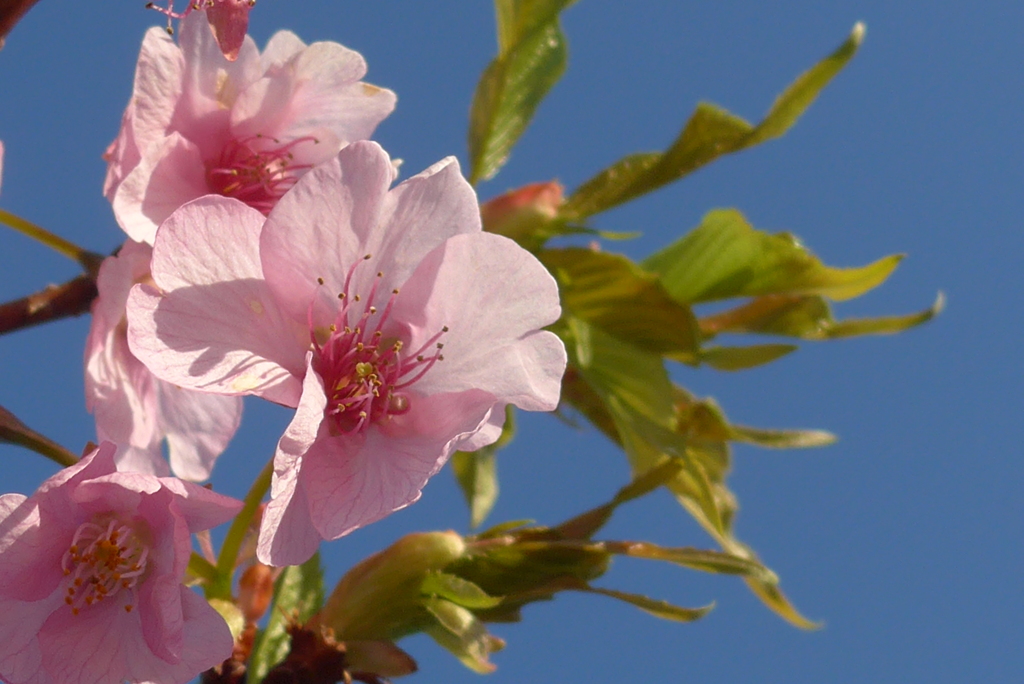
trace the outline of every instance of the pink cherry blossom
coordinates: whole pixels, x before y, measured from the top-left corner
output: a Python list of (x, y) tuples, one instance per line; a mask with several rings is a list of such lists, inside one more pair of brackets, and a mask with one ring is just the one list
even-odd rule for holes
[(247, 31), (249, 11), (255, 6), (257, 0), (190, 0), (181, 14), (173, 11), (173, 0), (169, 0), (166, 8), (157, 7), (151, 2), (149, 7), (167, 15), (169, 19), (181, 19), (196, 10), (206, 10), (210, 27), (225, 58), (232, 62), (237, 59)]
[(128, 299), (129, 342), (133, 352), (158, 376), (181, 386), (228, 394), (255, 394), (298, 409), (278, 446), (270, 502), (263, 517), (257, 557), (271, 565), (298, 564), (312, 555), (321, 539), (335, 539), (418, 500), (422, 487), (456, 449), (473, 450), (498, 439), (507, 403), (528, 410), (552, 410), (557, 404), (566, 358), (563, 345), (553, 333), (539, 330), (560, 317), (556, 282), (532, 255), (507, 238), (482, 232), (476, 196), (451, 157), (391, 189), (395, 171), (387, 154), (373, 142), (357, 142), (343, 149), (336, 160), (305, 174), (267, 217), (237, 201), (207, 196), (180, 208), (162, 225), (154, 247), (152, 270), (155, 286), (136, 285)]
[(133, 240), (152, 244), (157, 225), (185, 202), (210, 193), (235, 197), (266, 214), (303, 173), (334, 156), (347, 142), (366, 139), (395, 106), (395, 93), (361, 82), (367, 67), (361, 55), (333, 42), (319, 42), (308, 46), (287, 30), (273, 35), (262, 55), (248, 36), (243, 40), (236, 61), (227, 61), (198, 11), (182, 19), (178, 45), (159, 27), (147, 31), (137, 65), (133, 95), (123, 117), (120, 133), (105, 153), (108, 169), (104, 189), (120, 225)]
[(227, 522), (241, 507), (241, 502), (175, 479), (115, 471), (113, 458), (116, 447), (107, 441), (79, 463), (50, 477), (30, 498), (16, 493), (0, 496), (0, 664), (0, 678), (11, 684), (98, 684), (102, 682), (141, 682), (184, 683), (231, 655), (233, 641), (226, 623), (203, 598), (181, 585), (191, 553), (190, 534)]
[[(209, 478), (214, 461), (225, 448), (237, 429), (241, 418), (242, 403), (239, 397), (219, 396), (182, 389), (155, 377), (129, 351), (126, 333), (125, 307), (130, 289), (136, 283), (148, 280), (152, 247), (128, 240), (116, 255), (103, 260), (97, 280), (99, 295), (92, 305), (92, 322), (85, 350), (85, 388), (87, 409), (95, 414), (98, 438), (120, 444), (116, 460), (120, 469), (162, 476), (172, 473), (187, 480), (200, 481)], [(168, 445), (170, 470), (162, 452), (165, 439)]]

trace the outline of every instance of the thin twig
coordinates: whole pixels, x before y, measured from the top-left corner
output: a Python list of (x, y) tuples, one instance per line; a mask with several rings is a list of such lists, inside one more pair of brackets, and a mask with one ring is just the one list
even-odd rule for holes
[(41, 291), (20, 299), (0, 304), (0, 335), (50, 321), (88, 313), (91, 304), (98, 294), (95, 282), (89, 275), (82, 275), (60, 285), (51, 285)]

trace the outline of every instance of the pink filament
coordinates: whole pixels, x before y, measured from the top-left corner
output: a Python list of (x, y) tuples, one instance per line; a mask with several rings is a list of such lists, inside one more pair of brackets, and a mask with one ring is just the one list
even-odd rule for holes
[[(309, 312), (311, 336), (317, 358), (316, 369), (324, 381), (328, 402), (326, 413), (340, 433), (357, 433), (372, 424), (388, 420), (409, 410), (409, 397), (404, 391), (420, 379), (437, 362), (443, 359), (439, 338), (448, 331), (446, 327), (433, 336), (414, 353), (403, 352), (403, 341), (385, 337), (383, 329), (391, 313), (398, 291), (394, 289), (382, 312), (372, 305), (382, 273), (378, 274), (365, 303), (359, 295), (349, 297), (345, 292), (338, 295), (340, 306), (328, 337), (322, 344), (318, 341), (312, 320), (312, 303)], [(346, 290), (350, 284), (355, 265), (346, 276)], [(349, 323), (349, 314), (360, 314), (354, 325)], [(357, 312), (360, 304), (363, 312)]]
[[(230, 141), (221, 151), (219, 157), (207, 163), (206, 179), (212, 192), (240, 200), (265, 214), (269, 213), (278, 200), (296, 183), (301, 174), (313, 166), (308, 164), (295, 164), (293, 150), (298, 145), (305, 142), (319, 143), (313, 137), (302, 137), (283, 144), (276, 140), (258, 135), (239, 141)], [(267, 150), (259, 142), (270, 141), (274, 145)]]

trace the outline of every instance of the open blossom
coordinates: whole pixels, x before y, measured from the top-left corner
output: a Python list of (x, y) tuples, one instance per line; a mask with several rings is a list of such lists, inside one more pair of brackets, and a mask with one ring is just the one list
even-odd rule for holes
[(247, 31), (249, 11), (255, 6), (256, 0), (189, 0), (183, 12), (175, 14), (173, 0), (169, 0), (167, 8), (157, 7), (151, 3), (150, 7), (165, 14), (170, 18), (183, 18), (194, 11), (206, 10), (210, 27), (225, 58), (232, 61), (237, 59)]
[(482, 232), (476, 196), (451, 157), (391, 189), (395, 171), (386, 153), (373, 142), (358, 142), (304, 176), (267, 217), (237, 201), (218, 197), (201, 198), (176, 211), (162, 226), (154, 247), (152, 270), (155, 286), (136, 285), (128, 299), (129, 340), (132, 350), (156, 375), (181, 386), (228, 394), (255, 394), (298, 409), (277, 448), (271, 499), (263, 517), (258, 550), (260, 561), (274, 565), (301, 563), (313, 553), (321, 539), (335, 539), (415, 501), (426, 482), (456, 449), (473, 450), (497, 440), (507, 403), (528, 410), (551, 410), (556, 407), (567, 355), (558, 337), (541, 329), (560, 316), (556, 282), (533, 256), (506, 238)]
[[(87, 409), (95, 414), (98, 440), (111, 440), (119, 445), (116, 461), (120, 469), (165, 476), (171, 473), (186, 480), (201, 481), (209, 478), (214, 461), (226, 447), (239, 426), (242, 409), (242, 398), (214, 395), (182, 389), (155, 377), (128, 349), (125, 309), (129, 291), (134, 284), (148, 280), (152, 247), (128, 240), (116, 255), (103, 260), (97, 280), (98, 296), (92, 306), (92, 321), (85, 352), (85, 388)], [(165, 439), (168, 446), (169, 466), (162, 453)]]
[(251, 38), (244, 38), (236, 62), (225, 59), (199, 11), (182, 19), (178, 45), (159, 27), (147, 31), (137, 65), (132, 98), (123, 116), (121, 130), (105, 155), (109, 166), (104, 188), (120, 226), (136, 241), (152, 244), (157, 225), (185, 202), (210, 193), (237, 198), (266, 214), (304, 172), (333, 157), (347, 142), (366, 139), (395, 106), (395, 93), (359, 81), (367, 71), (361, 55), (333, 42), (320, 42), (307, 46), (292, 33), (283, 30), (274, 35), (261, 55)]
[(191, 553), (191, 534), (225, 522), (240, 510), (242, 503), (180, 480), (114, 471), (114, 445), (106, 442), (79, 463), (49, 478), (30, 498), (16, 493), (0, 496), (0, 654), (0, 679), (11, 684), (98, 684), (102, 682), (139, 682), (184, 683), (231, 655), (233, 640), (225, 622), (204, 599), (181, 584)]

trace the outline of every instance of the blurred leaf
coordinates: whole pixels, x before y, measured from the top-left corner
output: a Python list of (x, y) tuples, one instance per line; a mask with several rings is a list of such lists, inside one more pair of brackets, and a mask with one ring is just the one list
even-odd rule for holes
[(510, 151), (531, 120), (539, 103), (564, 72), (567, 56), (565, 40), (559, 25), (558, 14), (575, 0), (496, 0), (499, 47), (499, 55), (485, 70), (475, 92), (470, 114), (469, 143), (470, 172), (469, 179), (472, 184), (491, 178), (506, 161)]
[(769, 430), (731, 425), (731, 438), (735, 441), (744, 442), (766, 448), (781, 448), (785, 449), (827, 446), (835, 442), (837, 438), (834, 434), (821, 430)]
[(922, 311), (907, 315), (857, 319), (838, 321), (833, 317), (829, 304), (819, 295), (767, 295), (755, 298), (746, 304), (727, 311), (700, 319), (700, 330), (707, 338), (721, 333), (751, 333), (781, 335), (811, 340), (823, 340), (871, 334), (894, 334), (927, 322), (940, 313), (944, 307), (945, 299), (941, 291), (932, 306)]
[(716, 346), (702, 349), (699, 356), (700, 361), (718, 370), (729, 371), (735, 371), (744, 370), (766, 364), (785, 356), (799, 348), (795, 345), (785, 344), (764, 344), (740, 347), (732, 347)]
[(64, 467), (71, 466), (78, 462), (78, 458), (71, 452), (55, 442), (28, 427), (7, 409), (0, 407), (0, 443), (19, 445), (46, 457)]
[(732, 153), (780, 136), (789, 129), (817, 97), (820, 92), (854, 55), (863, 38), (864, 26), (858, 23), (846, 41), (833, 53), (796, 79), (777, 99), (763, 120), (755, 127), (743, 119), (713, 105), (701, 102), (670, 148), (662, 153), (641, 153), (627, 156), (587, 181), (570, 196), (560, 214), (568, 221), (578, 221), (644, 194), (682, 177), (723, 155)]
[(754, 229), (738, 210), (718, 209), (707, 213), (698, 227), (676, 242), (645, 260), (642, 267), (660, 275), (662, 284), (675, 300), (688, 304), (732, 297), (774, 294), (816, 294), (840, 301), (856, 297), (884, 282), (901, 260), (901, 255), (889, 256), (864, 267), (843, 269), (827, 267), (788, 233), (773, 235)]
[(274, 598), (266, 628), (262, 631), (255, 644), (248, 664), (248, 681), (261, 682), (271, 668), (286, 658), (290, 649), (290, 639), (286, 629), (292, 620), (302, 625), (319, 610), (324, 600), (323, 572), (320, 563), (319, 552), (302, 565), (285, 567), (275, 583)]
[(489, 660), (489, 655), (504, 647), (504, 642), (488, 633), (484, 624), (465, 608), (441, 599), (424, 599), (424, 605), (427, 610), (436, 620), (436, 624), (423, 630), (439, 644), (451, 652), (468, 668), (480, 674), (492, 673), (496, 668)]
[(216, 598), (212, 598), (207, 600), (210, 605), (226, 622), (233, 639), (237, 640), (241, 634), (245, 626), (245, 618), (240, 608), (234, 603), (227, 600)]
[(780, 588), (775, 584), (760, 582), (754, 579), (746, 578), (747, 584), (761, 600), (779, 615), (795, 626), (803, 629), (812, 630), (822, 628), (822, 624), (807, 619), (794, 608)]
[(585, 591), (606, 596), (620, 600), (635, 606), (656, 617), (663, 619), (681, 622), (687, 622), (694, 621), (703, 617), (714, 608), (714, 604), (698, 608), (690, 608), (680, 607), (663, 600), (657, 600), (641, 595), (613, 590), (593, 587), (588, 587)]
[(505, 409), (505, 420), (500, 437), (494, 444), (483, 447), (473, 452), (456, 452), (451, 459), (453, 471), (470, 508), (470, 526), (475, 529), (481, 525), (493, 508), (499, 493), (496, 458), (498, 450), (510, 442), (514, 435), (515, 429), (514, 407), (510, 404)]
[(501, 597), (494, 597), (489, 595), (476, 585), (455, 575), (438, 571), (430, 571), (426, 576), (421, 586), (421, 592), (425, 595), (444, 599), (463, 607), (473, 609), (494, 607), (501, 603)]
[(575, 316), (643, 349), (659, 353), (671, 352), (678, 357), (693, 358), (699, 344), (699, 333), (696, 320), (688, 307), (678, 304), (665, 292), (656, 275), (646, 273), (625, 256), (580, 248), (542, 250), (537, 256), (558, 281), (562, 306)]

